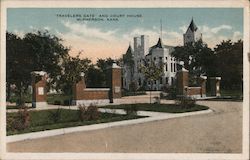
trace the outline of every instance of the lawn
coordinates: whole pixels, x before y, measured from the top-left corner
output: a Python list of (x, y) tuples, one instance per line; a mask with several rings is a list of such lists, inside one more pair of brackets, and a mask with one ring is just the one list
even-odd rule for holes
[(138, 91), (134, 92), (128, 91), (122, 91), (122, 97), (129, 96), (135, 96), (142, 95), (146, 95), (146, 91)]
[(195, 104), (191, 107), (183, 107), (179, 105), (173, 104), (148, 104), (145, 103), (141, 104), (128, 104), (114, 105), (104, 106), (100, 108), (118, 109), (124, 109), (128, 107), (134, 107), (139, 111), (153, 111), (158, 112), (175, 113), (180, 113), (196, 111), (205, 110), (209, 109), (209, 107), (204, 106)]
[[(7, 105), (7, 109), (11, 109), (9, 110), (14, 109), (20, 109), (21, 107), (14, 105), (10, 105), (12, 106)], [(28, 109), (31, 109), (33, 107), (28, 107)]]
[[(221, 92), (221, 96), (213, 99), (208, 99), (208, 101), (217, 101), (215, 100), (220, 101), (242, 101), (243, 99), (243, 92), (240, 90), (223, 90), (222, 88)], [(211, 95), (209, 91), (207, 94), (209, 96)]]
[[(71, 127), (87, 125), (94, 124), (112, 122), (125, 120), (141, 118), (145, 117), (146, 116), (126, 115), (121, 115), (109, 113), (100, 113), (100, 117), (96, 120), (89, 120), (81, 121), (79, 118), (79, 114), (77, 110), (61, 109), (60, 110), (60, 117), (55, 123), (55, 116), (53, 119), (52, 113), (56, 113), (58, 110), (54, 109), (54, 110), (31, 111), (29, 111), (30, 117), (30, 123), (29, 127), (23, 130), (18, 130), (11, 128), (8, 127), (8, 121), (7, 124), (7, 135), (11, 135), (24, 133), (41, 131), (55, 129)], [(9, 119), (17, 115), (17, 113), (7, 113), (7, 119)]]
[(72, 97), (68, 95), (58, 94), (50, 94), (48, 95), (47, 96), (47, 100), (48, 104), (61, 105), (70, 105), (70, 99), (72, 99)]

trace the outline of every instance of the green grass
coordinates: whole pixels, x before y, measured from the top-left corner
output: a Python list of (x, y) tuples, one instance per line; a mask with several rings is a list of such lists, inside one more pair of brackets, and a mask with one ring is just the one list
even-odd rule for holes
[(123, 97), (128, 96), (135, 96), (142, 95), (146, 95), (146, 92), (144, 91), (138, 91), (134, 92), (126, 91), (122, 91), (122, 95)]
[(48, 104), (57, 104), (54, 102), (58, 101), (56, 102), (60, 102), (61, 105), (64, 105), (64, 101), (70, 100), (71, 98), (71, 96), (70, 95), (56, 94), (50, 94), (48, 95), (47, 96), (47, 100)]
[[(24, 93), (22, 98), (25, 103), (31, 103), (32, 101), (32, 95), (27, 93)], [(8, 101), (12, 103), (16, 103), (18, 101), (19, 97), (16, 95), (12, 95)]]
[[(29, 127), (25, 129), (20, 131), (7, 129), (7, 135), (11, 135), (18, 134), (33, 132), (48, 130), (55, 129), (71, 127), (88, 125), (93, 124), (103, 123), (119, 121), (133, 119), (139, 118), (143, 118), (143, 116), (129, 115), (121, 115), (109, 113), (101, 113), (99, 119), (97, 120), (85, 121), (81, 121), (79, 120), (78, 111), (76, 110), (61, 109), (61, 117), (58, 122), (55, 123), (51, 117), (50, 119), (51, 112), (55, 112), (57, 110), (50, 110), (34, 111), (30, 111), (30, 125)], [(7, 118), (9, 118), (14, 116), (18, 113), (7, 113)]]
[(173, 104), (124, 104), (120, 105), (104, 106), (100, 108), (120, 109), (125, 109), (127, 107), (135, 107), (140, 111), (153, 111), (158, 112), (175, 113), (180, 113), (196, 111), (205, 110), (209, 109), (209, 107), (204, 106), (195, 104), (194, 106), (189, 108), (185, 108), (179, 105)]
[(244, 93), (240, 90), (221, 90), (221, 96), (228, 96), (237, 97), (241, 97), (243, 94)]
[[(20, 107), (16, 106), (17, 105), (11, 106), (7, 105), (7, 109), (20, 109)], [(28, 107), (28, 109), (32, 108), (33, 107)]]

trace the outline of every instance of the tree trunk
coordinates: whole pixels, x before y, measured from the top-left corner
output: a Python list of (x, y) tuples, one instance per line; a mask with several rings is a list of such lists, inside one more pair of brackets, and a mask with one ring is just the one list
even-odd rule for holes
[(11, 91), (10, 83), (7, 83), (7, 94), (6, 101), (10, 101), (10, 97)]

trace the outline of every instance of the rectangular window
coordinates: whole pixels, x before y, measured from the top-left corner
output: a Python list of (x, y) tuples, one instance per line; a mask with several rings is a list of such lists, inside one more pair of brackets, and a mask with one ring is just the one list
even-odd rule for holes
[(166, 77), (166, 84), (168, 84), (168, 77)]
[(159, 57), (159, 60), (162, 61), (162, 57)]
[(172, 77), (171, 77), (171, 82), (172, 86), (174, 82), (174, 78)]
[(173, 63), (171, 63), (171, 72), (173, 72)]
[(168, 71), (168, 64), (166, 62), (165, 70)]
[(176, 72), (176, 63), (174, 63), (174, 72)]
[(160, 84), (162, 84), (162, 76), (160, 79)]

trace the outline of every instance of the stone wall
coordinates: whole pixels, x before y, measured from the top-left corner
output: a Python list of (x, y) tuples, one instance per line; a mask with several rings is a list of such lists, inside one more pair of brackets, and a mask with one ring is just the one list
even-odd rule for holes
[(74, 100), (91, 100), (96, 99), (94, 100), (99, 99), (109, 99), (109, 90), (111, 89), (107, 88), (86, 88), (85, 82), (83, 77), (79, 82), (75, 84), (73, 90)]
[(121, 98), (121, 88), (122, 84), (121, 77), (121, 68), (114, 63), (109, 69), (108, 75), (109, 79), (108, 81), (109, 85), (109, 88), (86, 88), (85, 80), (84, 79), (84, 75), (81, 75), (81, 80), (73, 86), (73, 104), (77, 105), (82, 104), (87, 105), (87, 106), (91, 104), (99, 104), (97, 105), (104, 104), (113, 103), (113, 99), (120, 98)]
[(191, 97), (201, 97), (201, 87), (187, 87), (186, 91), (187, 89), (187, 95)]
[(206, 97), (206, 81), (207, 77), (206, 76), (202, 76), (198, 77), (198, 79), (199, 87), (189, 87), (189, 71), (183, 68), (177, 72), (177, 95), (179, 96), (196, 97), (194, 98)]

